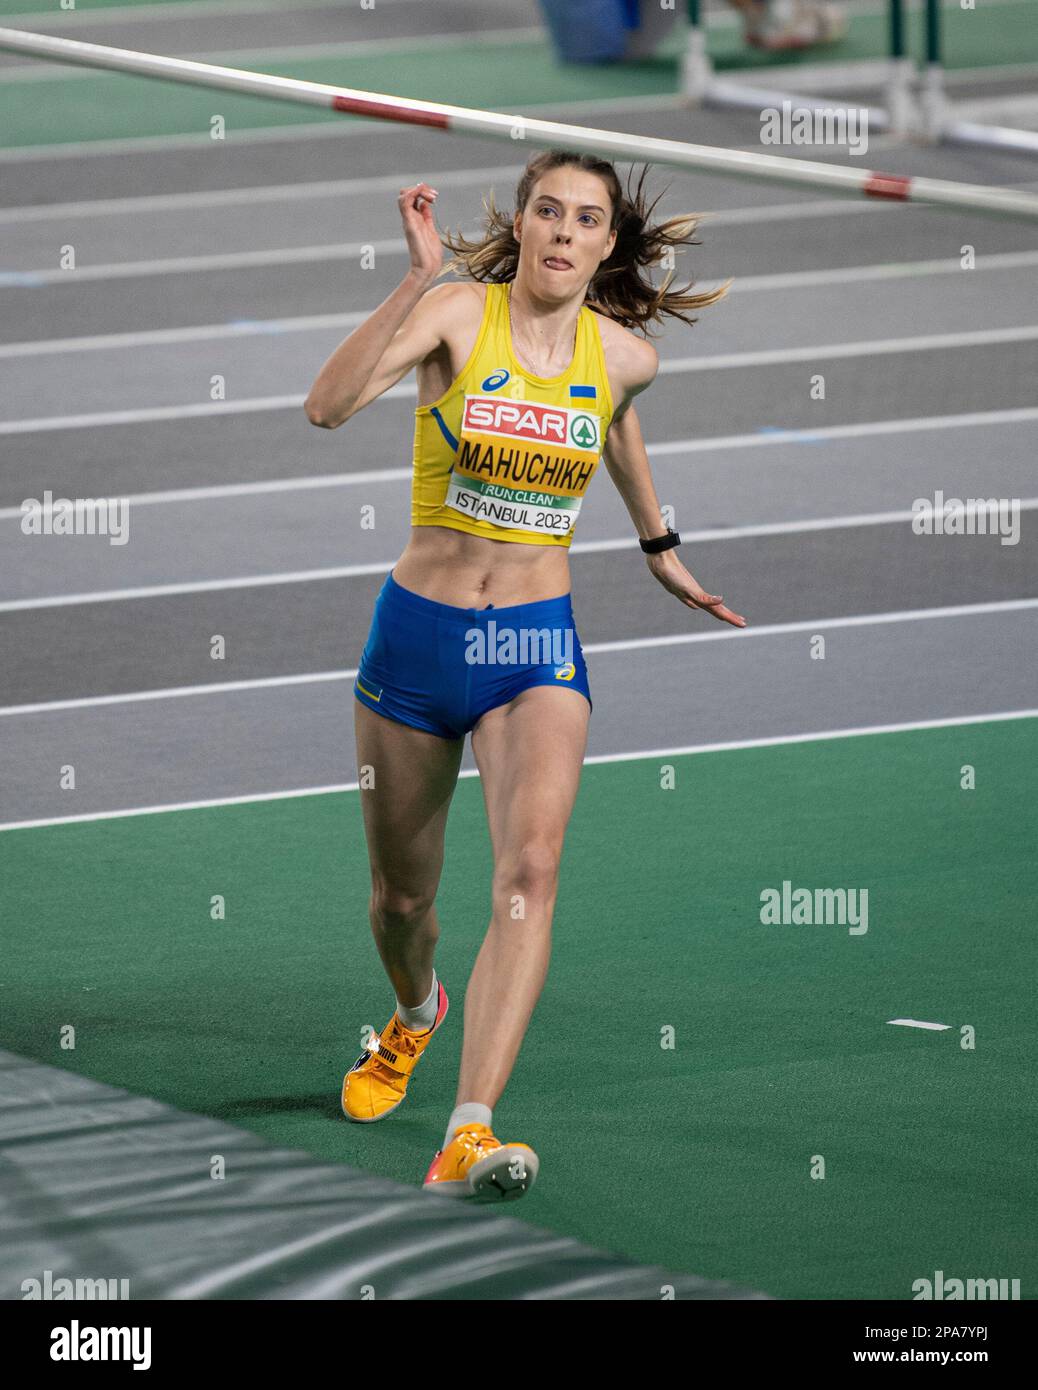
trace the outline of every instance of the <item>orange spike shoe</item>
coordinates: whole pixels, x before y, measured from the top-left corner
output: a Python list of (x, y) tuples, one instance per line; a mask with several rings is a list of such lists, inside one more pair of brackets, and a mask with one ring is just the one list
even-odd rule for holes
[(437, 1152), (423, 1182), (423, 1190), (455, 1198), (468, 1198), (483, 1202), (518, 1199), (532, 1187), (539, 1170), (539, 1157), (529, 1145), (516, 1142), (502, 1144), (485, 1124), (475, 1123), (457, 1127), (447, 1148)]
[(359, 1122), (371, 1122), (384, 1118), (404, 1101), (409, 1079), (431, 1038), (448, 1012), (448, 998), (442, 982), (438, 981), (438, 1006), (435, 1021), (431, 1028), (423, 1032), (413, 1032), (405, 1028), (396, 1011), (382, 1034), (373, 1034), (366, 1045), (365, 1050), (344, 1077), (341, 1102), (343, 1112), (348, 1119)]

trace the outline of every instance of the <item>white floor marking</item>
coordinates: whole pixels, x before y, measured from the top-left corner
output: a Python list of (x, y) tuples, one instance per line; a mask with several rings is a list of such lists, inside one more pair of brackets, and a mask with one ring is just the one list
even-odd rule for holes
[[(1000, 328), (969, 330), (948, 333), (791, 346), (773, 349), (662, 359), (660, 375), (762, 366), (797, 361), (828, 360), (1032, 341), (1038, 337), (1038, 325), (1027, 324)], [(0, 359), (75, 353), (271, 334), (281, 335), (327, 328), (344, 328), (364, 322), (371, 312), (363, 310), (346, 313), (304, 316), (295, 319), (239, 321), (228, 323), (56, 339), (29, 340), (0, 344)]]
[(951, 1026), (938, 1023), (920, 1021), (912, 1019), (905, 1018), (901, 1019), (888, 1020), (889, 1024), (914, 1027), (931, 1030), (948, 1030)]
[[(536, 27), (460, 31), (297, 45), (271, 45), (258, 49), (186, 50), (179, 46), (170, 56), (246, 69), (276, 61), (280, 64), (292, 64), (331, 58), (366, 58), (455, 48), (461, 45), (481, 47), (539, 42), (546, 39), (544, 28)], [(73, 67), (41, 60), (29, 66), (13, 65), (0, 67), (0, 86), (44, 82), (81, 80), (108, 76), (105, 70), (86, 67)]]
[[(67, 288), (79, 284), (141, 278), (151, 279), (170, 274), (193, 274), (340, 261), (359, 261), (364, 253), (385, 257), (406, 255), (408, 246), (402, 238), (384, 239), (233, 251), (200, 255), (78, 265), (73, 271), (52, 267), (0, 272), (0, 289), (60, 285)], [(957, 256), (938, 259), (884, 263), (736, 277), (729, 293), (817, 288), (825, 286), (965, 273)], [(983, 255), (971, 271), (1028, 269), (1038, 265), (1038, 250)], [(705, 291), (709, 281), (699, 287)]]
[[(879, 625), (894, 623), (1027, 610), (1038, 607), (1038, 598), (1034, 598), (921, 610), (862, 615), (824, 620), (811, 620), (736, 629), (728, 625), (701, 632), (582, 644), (584, 654), (611, 653), (744, 637), (769, 637), (834, 628)], [(356, 667), (334, 671), (277, 676), (140, 691), (0, 707), (0, 717), (35, 714), (119, 704), (227, 693), (333, 681), (352, 680), (357, 674)]]
[[(0, 152), (0, 164), (22, 162), (38, 163), (49, 158), (80, 160), (85, 157), (202, 149), (211, 150), (213, 142), (208, 131), (190, 134), (116, 138), (14, 147)], [(248, 146), (325, 139), (341, 140), (376, 133), (383, 139), (390, 132), (385, 121), (375, 118), (351, 117), (346, 121), (329, 120), (291, 125), (276, 125), (233, 131), (225, 143), (236, 150)], [(637, 96), (556, 102), (530, 103), (524, 107), (524, 114), (590, 115), (596, 112), (631, 112), (687, 111), (684, 101), (673, 93), (651, 93)], [(870, 151), (890, 145), (901, 145), (901, 140), (888, 136), (869, 139)], [(759, 141), (750, 145), (729, 147), (759, 153)], [(397, 131), (413, 142), (414, 130), (400, 126)]]
[[(64, 594), (55, 594), (0, 602), (0, 613), (164, 597), (185, 594), (327, 581), (389, 572), (398, 561), (392, 560), (298, 571), (274, 572), (263, 574)], [(910, 522), (915, 514), (910, 509), (896, 512), (861, 514), (746, 526), (682, 531), (683, 542), (696, 543), (751, 538), (769, 535), (797, 535), (830, 530)], [(571, 547), (571, 554), (585, 554), (629, 550), (637, 547), (639, 539), (635, 536), (575, 543)], [(1016, 499), (1022, 512), (1038, 508), (1038, 498)], [(1010, 601), (1028, 604), (1037, 600)], [(977, 509), (970, 507), (965, 510), (971, 514)]]
[[(796, 429), (775, 428), (747, 434), (710, 436), (646, 444), (649, 458), (677, 453), (712, 452), (716, 450), (861, 437), (917, 431), (1030, 422), (1038, 418), (1038, 407), (1017, 407), (985, 412), (905, 418)], [(107, 426), (121, 424), (286, 409), (302, 409), (305, 393), (295, 395), (217, 402), (207, 401), (185, 405), (0, 422), (0, 435)], [(213, 486), (211, 495), (245, 495), (250, 490), (290, 490), (293, 483), (302, 489), (313, 485), (308, 478), (237, 484)], [(405, 397), (417, 399), (415, 383), (401, 384), (385, 392), (372, 405)], [(371, 480), (396, 481), (402, 473), (400, 469), (368, 470)], [(140, 501), (154, 495), (176, 500), (179, 492), (206, 494), (207, 488), (174, 490), (166, 493), (134, 494)], [(322, 475), (330, 481), (319, 485), (347, 485), (354, 474)], [(15, 514), (18, 509), (9, 509), (1, 514)]]
[(189, 697), (235, 693), (246, 691), (351, 680), (357, 675), (357, 668), (342, 670), (212, 683), (53, 701), (4, 707), (0, 707), (0, 717), (38, 714)]
[[(627, 753), (600, 755), (585, 758), (585, 764), (597, 764), (729, 751), (880, 734), (910, 731), (1038, 717), (1038, 709), (1027, 710), (828, 731), (813, 733)], [(328, 794), (358, 790), (359, 783), (347, 783), (171, 804), (88, 813), (82, 815), (9, 822), (0, 825), (0, 832), (172, 812)], [(478, 769), (462, 769), (459, 778), (479, 777)]]
[[(320, 7), (319, 0), (187, 0), (174, 0), (173, 3), (115, 5), (101, 9), (89, 8), (61, 11), (53, 15), (38, 11), (5, 17), (5, 25), (31, 29), (44, 22), (55, 27), (55, 31), (86, 25), (144, 23), (155, 20), (192, 19), (199, 17), (223, 17), (236, 19), (248, 15), (282, 10), (291, 6)], [(379, 4), (393, 4), (399, 0), (379, 0)], [(417, 0), (406, 0), (407, 4)]]
[[(268, 203), (293, 203), (324, 199), (340, 202), (344, 199), (380, 192), (395, 193), (408, 181), (408, 174), (402, 171), (396, 174), (282, 184), (266, 184), (240, 188), (230, 188), (11, 207), (0, 209), (0, 224), (58, 220), (65, 221), (71, 217), (136, 217), (143, 213), (210, 210), (228, 207), (252, 207)], [(435, 170), (427, 175), (427, 181), (437, 189), (454, 186), (483, 185), (489, 178), (517, 180), (524, 166), (517, 164)]]
[(660, 374), (668, 374), (770, 365), (804, 361), (825, 360), (970, 347), (1038, 340), (1038, 325), (1022, 325), (1013, 327), (982, 329), (884, 339), (874, 339), (785, 347), (749, 352), (666, 359), (660, 363)]
[[(330, 199), (340, 202), (346, 198), (381, 192), (394, 193), (411, 177), (405, 168), (394, 174), (282, 184), (267, 184), (183, 192), (0, 207), (0, 224), (58, 220), (65, 221), (71, 217), (127, 217), (149, 212), (193, 211), (275, 203)], [(898, 209), (903, 213), (924, 206), (844, 197), (801, 199), (786, 203), (757, 202), (753, 206), (695, 210), (713, 225), (735, 225), (861, 213)], [(424, 171), (428, 182), (437, 188), (481, 186), (490, 179), (516, 182), (525, 166), (496, 164)]]

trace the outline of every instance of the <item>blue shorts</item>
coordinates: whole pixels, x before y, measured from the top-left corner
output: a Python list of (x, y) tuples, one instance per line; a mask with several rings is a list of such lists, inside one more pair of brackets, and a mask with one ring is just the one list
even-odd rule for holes
[(376, 600), (373, 620), (353, 690), (360, 702), (391, 719), (448, 739), (464, 737), (487, 711), (508, 702), (524, 690), (539, 685), (557, 685), (579, 691), (591, 703), (587, 670), (574, 622), (570, 595), (500, 608), (467, 609), (438, 603), (398, 585), (390, 572)]

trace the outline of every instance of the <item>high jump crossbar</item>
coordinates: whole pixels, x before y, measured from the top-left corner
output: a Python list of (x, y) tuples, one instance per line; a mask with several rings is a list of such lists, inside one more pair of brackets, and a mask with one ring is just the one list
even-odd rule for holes
[(816, 187), (886, 199), (931, 203), (1032, 220), (1038, 219), (1038, 195), (1018, 190), (849, 168), (824, 163), (627, 134), (514, 115), (403, 98), (139, 52), (0, 27), (0, 49), (65, 62), (329, 109), (346, 114), (548, 147), (559, 147), (632, 162), (652, 162), (752, 179)]

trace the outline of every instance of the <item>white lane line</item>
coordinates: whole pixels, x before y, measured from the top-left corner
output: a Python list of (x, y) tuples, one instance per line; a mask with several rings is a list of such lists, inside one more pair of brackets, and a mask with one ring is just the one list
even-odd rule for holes
[(702, 217), (706, 227), (744, 225), (803, 219), (814, 222), (821, 217), (849, 216), (890, 210), (899, 206), (905, 211), (911, 209), (917, 212), (929, 205), (918, 203), (899, 203), (895, 201), (869, 200), (853, 201), (846, 197), (841, 199), (804, 199), (793, 203), (773, 204), (760, 201), (748, 207), (702, 211), (694, 214)]
[[(112, 5), (101, 9), (69, 10), (52, 17), (36, 11), (6, 16), (6, 25), (32, 28), (44, 20), (58, 32), (68, 27), (91, 26), (107, 23), (145, 23), (151, 20), (204, 17), (234, 17), (280, 10), (292, 6), (303, 8), (338, 8), (320, 0), (188, 0), (172, 0), (172, 3)], [(703, 14), (703, 23), (710, 29), (734, 29), (743, 22), (734, 14), (711, 9)], [(850, 0), (845, 7), (856, 17), (887, 14), (886, 0), (876, 3)], [(420, 0), (378, 0), (379, 6), (404, 5), (418, 7)], [(945, 77), (950, 82), (964, 71), (989, 76), (989, 68), (971, 70), (951, 70)], [(1028, 75), (1038, 72), (1038, 65), (1019, 65), (1021, 74)], [(958, 11), (960, 0), (944, 0), (943, 9)], [(1034, 0), (999, 0), (1000, 5), (1029, 3)], [(500, 3), (490, 7), (504, 11), (513, 7)], [(907, 10), (912, 11), (918, 7), (910, 0)]]
[[(959, 257), (915, 261), (884, 263), (854, 267), (824, 268), (812, 271), (778, 273), (737, 278), (730, 290), (734, 293), (741, 283), (743, 290), (765, 291), (803, 288), (847, 283), (870, 282), (944, 274), (972, 274), (963, 270)], [(976, 270), (1004, 270), (1030, 268), (1038, 264), (1038, 251), (997, 253), (979, 258), (974, 265)]]
[(735, 751), (752, 748), (778, 746), (862, 736), (1000, 722), (1038, 717), (1038, 707), (1019, 710), (892, 723), (870, 726), (863, 726), (793, 735), (784, 735), (745, 740), (735, 740), (667, 749), (663, 748), (635, 752), (592, 756), (585, 759), (585, 763), (603, 763), (688, 754)]
[[(43, 31), (43, 24), (56, 33), (78, 27), (117, 23), (121, 25), (146, 23), (160, 20), (206, 18), (235, 18), (278, 11), (293, 6), (304, 8), (334, 8), (317, 0), (189, 0), (174, 0), (173, 3), (112, 5), (102, 9), (64, 10), (54, 17), (40, 10), (5, 16), (5, 25)], [(1037, 76), (1038, 66), (1032, 62), (991, 68), (951, 69), (944, 74), (945, 83)], [(735, 14), (709, 9), (702, 16), (706, 29), (729, 30), (743, 23)], [(887, 3), (871, 4), (852, 0), (844, 7), (855, 17), (887, 15)], [(378, 0), (380, 7), (401, 4), (417, 5), (419, 0)], [(962, 0), (944, 0), (943, 10), (959, 12)], [(1031, 4), (1034, 0), (999, 0), (999, 8), (1014, 4)], [(913, 12), (919, 7), (911, 0), (906, 9)], [(504, 11), (511, 7), (493, 6)]]
[(0, 612), (8, 612), (96, 603), (163, 597), (181, 594), (260, 587), (285, 583), (304, 583), (388, 572), (396, 562), (392, 561), (254, 576), (236, 577), (218, 581), (198, 581), (164, 585), (158, 585), (0, 602)]
[(356, 326), (369, 316), (369, 312), (362, 310), (269, 320), (241, 320), (223, 324), (191, 325), (182, 327), (56, 339), (44, 339), (0, 344), (0, 359), (115, 349), (134, 349), (145, 346), (187, 343), (269, 334), (279, 335), (331, 328)]
[(1038, 325), (1023, 325), (1018, 327), (972, 330), (951, 333), (797, 346), (709, 356), (673, 358), (660, 362), (660, 374), (670, 374), (778, 364), (786, 362), (841, 359), (845, 358), (950, 349), (1038, 340)]
[(951, 1026), (938, 1023), (921, 1021), (908, 1018), (900, 1018), (888, 1021), (889, 1024), (913, 1027), (930, 1030), (948, 1030)]
[(848, 628), (980, 615), (1026, 611), (1038, 607), (1038, 597), (914, 610), (895, 610), (881, 613), (782, 623), (737, 629), (728, 624), (719, 624), (711, 631), (596, 643), (583, 646), (585, 653), (600, 653), (660, 647), (707, 641), (728, 640), (750, 636), (770, 637), (801, 632), (812, 633), (830, 628)]
[[(14, 147), (0, 151), (0, 163), (38, 162), (48, 159), (81, 159), (85, 157), (212, 149), (213, 142), (208, 131), (187, 134), (127, 137)], [(413, 145), (414, 129), (389, 128), (384, 120), (351, 117), (349, 121), (330, 120), (292, 125), (279, 125), (229, 132), (226, 144), (232, 149), (276, 143), (357, 137), (377, 132), (380, 141), (394, 133), (405, 136), (405, 144)], [(540, 113), (578, 116), (614, 112), (652, 113), (662, 111), (688, 111), (683, 99), (673, 93), (650, 93), (644, 95), (614, 98), (602, 97), (566, 102), (531, 102), (524, 107), (524, 114)], [(870, 150), (900, 145), (899, 137), (870, 137)], [(754, 144), (730, 147), (759, 153), (759, 141)]]
[[(985, 67), (948, 69), (943, 73), (944, 80), (949, 86), (971, 85), (976, 83), (1025, 80), (1030, 81), (1038, 79), (1038, 64), (1030, 62), (1015, 64), (1004, 64), (998, 63)], [(1008, 0), (1008, 3), (1033, 3), (1033, 0)], [(957, 0), (960, 8), (961, 0)], [(957, 8), (954, 3), (951, 8)]]
[[(892, 733), (909, 732), (1038, 717), (1038, 708), (947, 718), (832, 730), (754, 739), (591, 756), (583, 760), (588, 765), (733, 751)], [(0, 824), (0, 832), (200, 809), (204, 809), (330, 794), (358, 790), (359, 782), (345, 783), (220, 798), (10, 822)], [(458, 776), (464, 778), (479, 777), (478, 769), (462, 769)]]
[[(1019, 407), (987, 412), (969, 412), (958, 415), (929, 416), (793, 429), (776, 428), (749, 434), (727, 436), (717, 435), (647, 445), (648, 455), (711, 451), (718, 449), (752, 447), (786, 443), (817, 442), (829, 439), (866, 437), (870, 435), (1029, 422), (1038, 417), (1038, 407)], [(166, 420), (302, 408), (306, 396), (301, 394), (218, 402), (207, 401), (184, 405), (39, 418), (0, 422), (0, 436)], [(416, 382), (397, 384), (373, 402), (417, 397)], [(229, 485), (227, 495), (235, 495), (235, 489), (281, 490), (294, 480), (284, 480), (279, 482)], [(382, 470), (375, 477), (395, 481), (400, 470)], [(327, 475), (347, 482), (352, 475)], [(311, 485), (307, 479), (297, 480), (302, 487)], [(223, 495), (218, 487), (212, 495)]]
[[(327, 199), (339, 201), (378, 192), (394, 193), (417, 179), (408, 169), (395, 174), (357, 178), (256, 186), (78, 201), (53, 204), (19, 206), (0, 209), (0, 225), (89, 217), (135, 218), (143, 213), (210, 210), (284, 202), (294, 203)], [(423, 175), (434, 188), (480, 186), (491, 178), (518, 179), (524, 166), (517, 164), (437, 170)]]
[[(795, 443), (818, 443), (828, 440), (943, 429), (977, 427), (1033, 422), (1038, 420), (1038, 406), (987, 412), (976, 412), (955, 416), (918, 417), (798, 430), (778, 428), (747, 435), (720, 436), (648, 443), (645, 450), (650, 459), (689, 453), (702, 453)], [(409, 482), (413, 474), (412, 466), (334, 474), (165, 490), (124, 495), (127, 502), (134, 506), (203, 501), (361, 485)], [(0, 520), (19, 519), (24, 514), (20, 505), (0, 509)], [(303, 397), (291, 398), (291, 405), (301, 405)]]
[[(117, 158), (126, 155), (211, 150), (213, 143), (210, 132), (203, 131), (189, 134), (128, 137), (18, 146), (0, 150), (0, 165), (23, 163), (38, 164), (49, 159), (79, 160), (93, 156)], [(373, 118), (356, 117), (347, 122), (327, 121), (229, 131), (225, 143), (230, 149), (320, 139), (357, 137), (371, 133), (373, 129), (386, 130), (386, 123)], [(870, 148), (876, 143), (870, 138)]]
[[(236, 251), (138, 261), (120, 261), (93, 265), (80, 263), (73, 271), (54, 267), (0, 271), (0, 289), (60, 285), (68, 287), (86, 283), (139, 278), (153, 279), (163, 275), (208, 273), (213, 271), (279, 267), (288, 265), (359, 260), (363, 255), (375, 254), (385, 258), (407, 254), (408, 248), (404, 238), (382, 239)], [(896, 263), (884, 263), (762, 275), (744, 275), (736, 277), (728, 292), (770, 291), (946, 274), (965, 274), (957, 257)], [(973, 271), (1026, 269), (1038, 264), (1038, 251), (1025, 251), (982, 255)], [(728, 219), (721, 214), (714, 225), (731, 225), (744, 219)], [(798, 208), (790, 214), (797, 219), (807, 216)], [(295, 320), (266, 320), (259, 323), (274, 324)]]
[(708, 452), (717, 447), (736, 448), (761, 446), (767, 444), (812, 443), (832, 439), (864, 438), (879, 434), (894, 434), (951, 428), (992, 427), (996, 425), (1030, 422), (1038, 418), (1038, 407), (1017, 407), (989, 412), (969, 412), (957, 415), (913, 417), (794, 429), (772, 428), (751, 434), (698, 438), (693, 440), (662, 442), (646, 446), (650, 456), (687, 452)]
[[(407, 254), (408, 248), (404, 238), (314, 244), (305, 246), (237, 251), (158, 259), (79, 265), (73, 270), (51, 267), (17, 271), (0, 271), (0, 289), (59, 285), (70, 287), (80, 284), (138, 278), (152, 279), (163, 275), (208, 273), (213, 271), (279, 267), (300, 264), (359, 260), (368, 253), (385, 258)], [(1033, 268), (1038, 262), (1038, 250), (982, 255), (970, 272), (964, 271), (957, 257), (853, 266), (736, 277), (729, 292), (771, 291), (952, 274), (973, 274), (983, 270), (1009, 270)]]
[[(145, 22), (152, 20), (191, 19), (198, 17), (222, 17), (233, 18), (279, 10), (295, 5), (308, 8), (321, 7), (320, 0), (187, 0), (174, 0), (174, 3), (112, 5), (102, 9), (64, 10), (53, 16), (39, 10), (5, 17), (5, 26), (28, 28), (34, 30), (44, 23), (58, 33), (68, 28), (115, 23), (123, 24)], [(378, 0), (382, 4), (392, 4), (395, 0)]]
[[(396, 469), (366, 470), (352, 474), (322, 475), (306, 478), (274, 480), (254, 483), (221, 485), (126, 495), (121, 499), (133, 506), (203, 501), (252, 495), (272, 494), (363, 484), (409, 481), (412, 477), (413, 467)], [(0, 521), (19, 518), (23, 515), (21, 507), (0, 508)]]
[[(900, 611), (764, 625), (738, 630), (726, 625), (709, 631), (583, 644), (584, 654), (611, 653), (746, 637), (768, 637), (803, 632), (815, 633), (825, 629), (858, 627), (979, 615), (991, 615), (1038, 608), (1037, 598), (951, 606), (942, 608)], [(22, 716), (144, 702), (352, 680), (357, 674), (357, 667), (339, 670), (193, 685), (0, 707), (0, 717)]]
[(197, 695), (219, 695), (266, 689), (352, 680), (358, 673), (356, 667), (342, 670), (232, 681), (69, 699), (0, 707), (0, 717), (30, 715), (190, 697)]
[[(285, 46), (275, 44), (259, 49), (186, 51), (178, 49), (168, 55), (185, 59), (241, 68), (311, 62), (329, 58), (349, 59), (450, 49), (463, 45), (477, 48), (517, 44), (548, 43), (543, 26), (481, 30), (466, 29), (445, 33), (421, 34)], [(58, 81), (62, 82), (109, 76), (106, 72), (86, 67), (70, 68), (62, 64), (40, 62), (27, 66), (0, 67), (0, 86)]]
[[(287, 409), (301, 409), (306, 398), (304, 392), (292, 395), (265, 397), (217, 402), (207, 401), (171, 406), (87, 413), (76, 415), (30, 418), (0, 422), (0, 436), (55, 430), (113, 426), (123, 424), (185, 419), (226, 414), (233, 415)], [(402, 396), (417, 396), (417, 383), (391, 388), (376, 400), (396, 399)]]
[(69, 287), (79, 283), (135, 278), (156, 278), (163, 275), (204, 273), (213, 271), (271, 267), (360, 259), (367, 246), (369, 254), (385, 256), (402, 255), (406, 250), (406, 243), (401, 238), (232, 252), (141, 261), (130, 261), (91, 265), (79, 265), (73, 270), (54, 269), (0, 272), (0, 288), (29, 287), (60, 284)]
[[(398, 174), (218, 189), (15, 206), (0, 209), (0, 225), (88, 217), (135, 217), (141, 213), (192, 211), (328, 199), (340, 200), (372, 193), (393, 192), (418, 178), (408, 170), (412, 166), (402, 166)], [(696, 213), (712, 225), (756, 224), (761, 222), (888, 211), (898, 206), (901, 212), (918, 211), (924, 204), (876, 200), (852, 201), (848, 198), (802, 199), (785, 203), (758, 202), (748, 207), (723, 208)], [(492, 165), (421, 172), (423, 177), (435, 188), (479, 186), (491, 179), (517, 181), (524, 165)]]
[[(1038, 338), (1038, 324), (886, 339), (869, 339), (725, 354), (663, 359), (659, 372), (667, 374), (719, 370), (797, 361), (906, 353), (1028, 341)], [(0, 359), (147, 346), (269, 334), (278, 335), (326, 328), (354, 326), (368, 319), (371, 311), (306, 316), (289, 319), (250, 321), (60, 339), (31, 340), (0, 345)]]
[(1003, 93), (999, 95), (961, 100), (955, 103), (955, 120), (1008, 125), (1019, 124), (1021, 116), (1025, 122), (1034, 116), (1038, 99), (1034, 92), (1022, 94)]
[[(302, 570), (155, 585), (129, 587), (121, 589), (49, 595), (0, 602), (0, 613), (172, 596), (185, 594), (327, 581), (389, 572), (396, 560)], [(912, 521), (917, 513), (908, 509), (894, 512), (849, 515), (682, 532), (683, 541), (693, 543), (751, 538), (769, 535), (797, 535), (813, 532)], [(636, 536), (571, 544), (570, 554), (600, 553), (633, 549), (639, 544)], [(1023, 511), (1038, 508), (1038, 499), (1013, 499)], [(984, 507), (966, 506), (965, 512), (971, 515)]]

